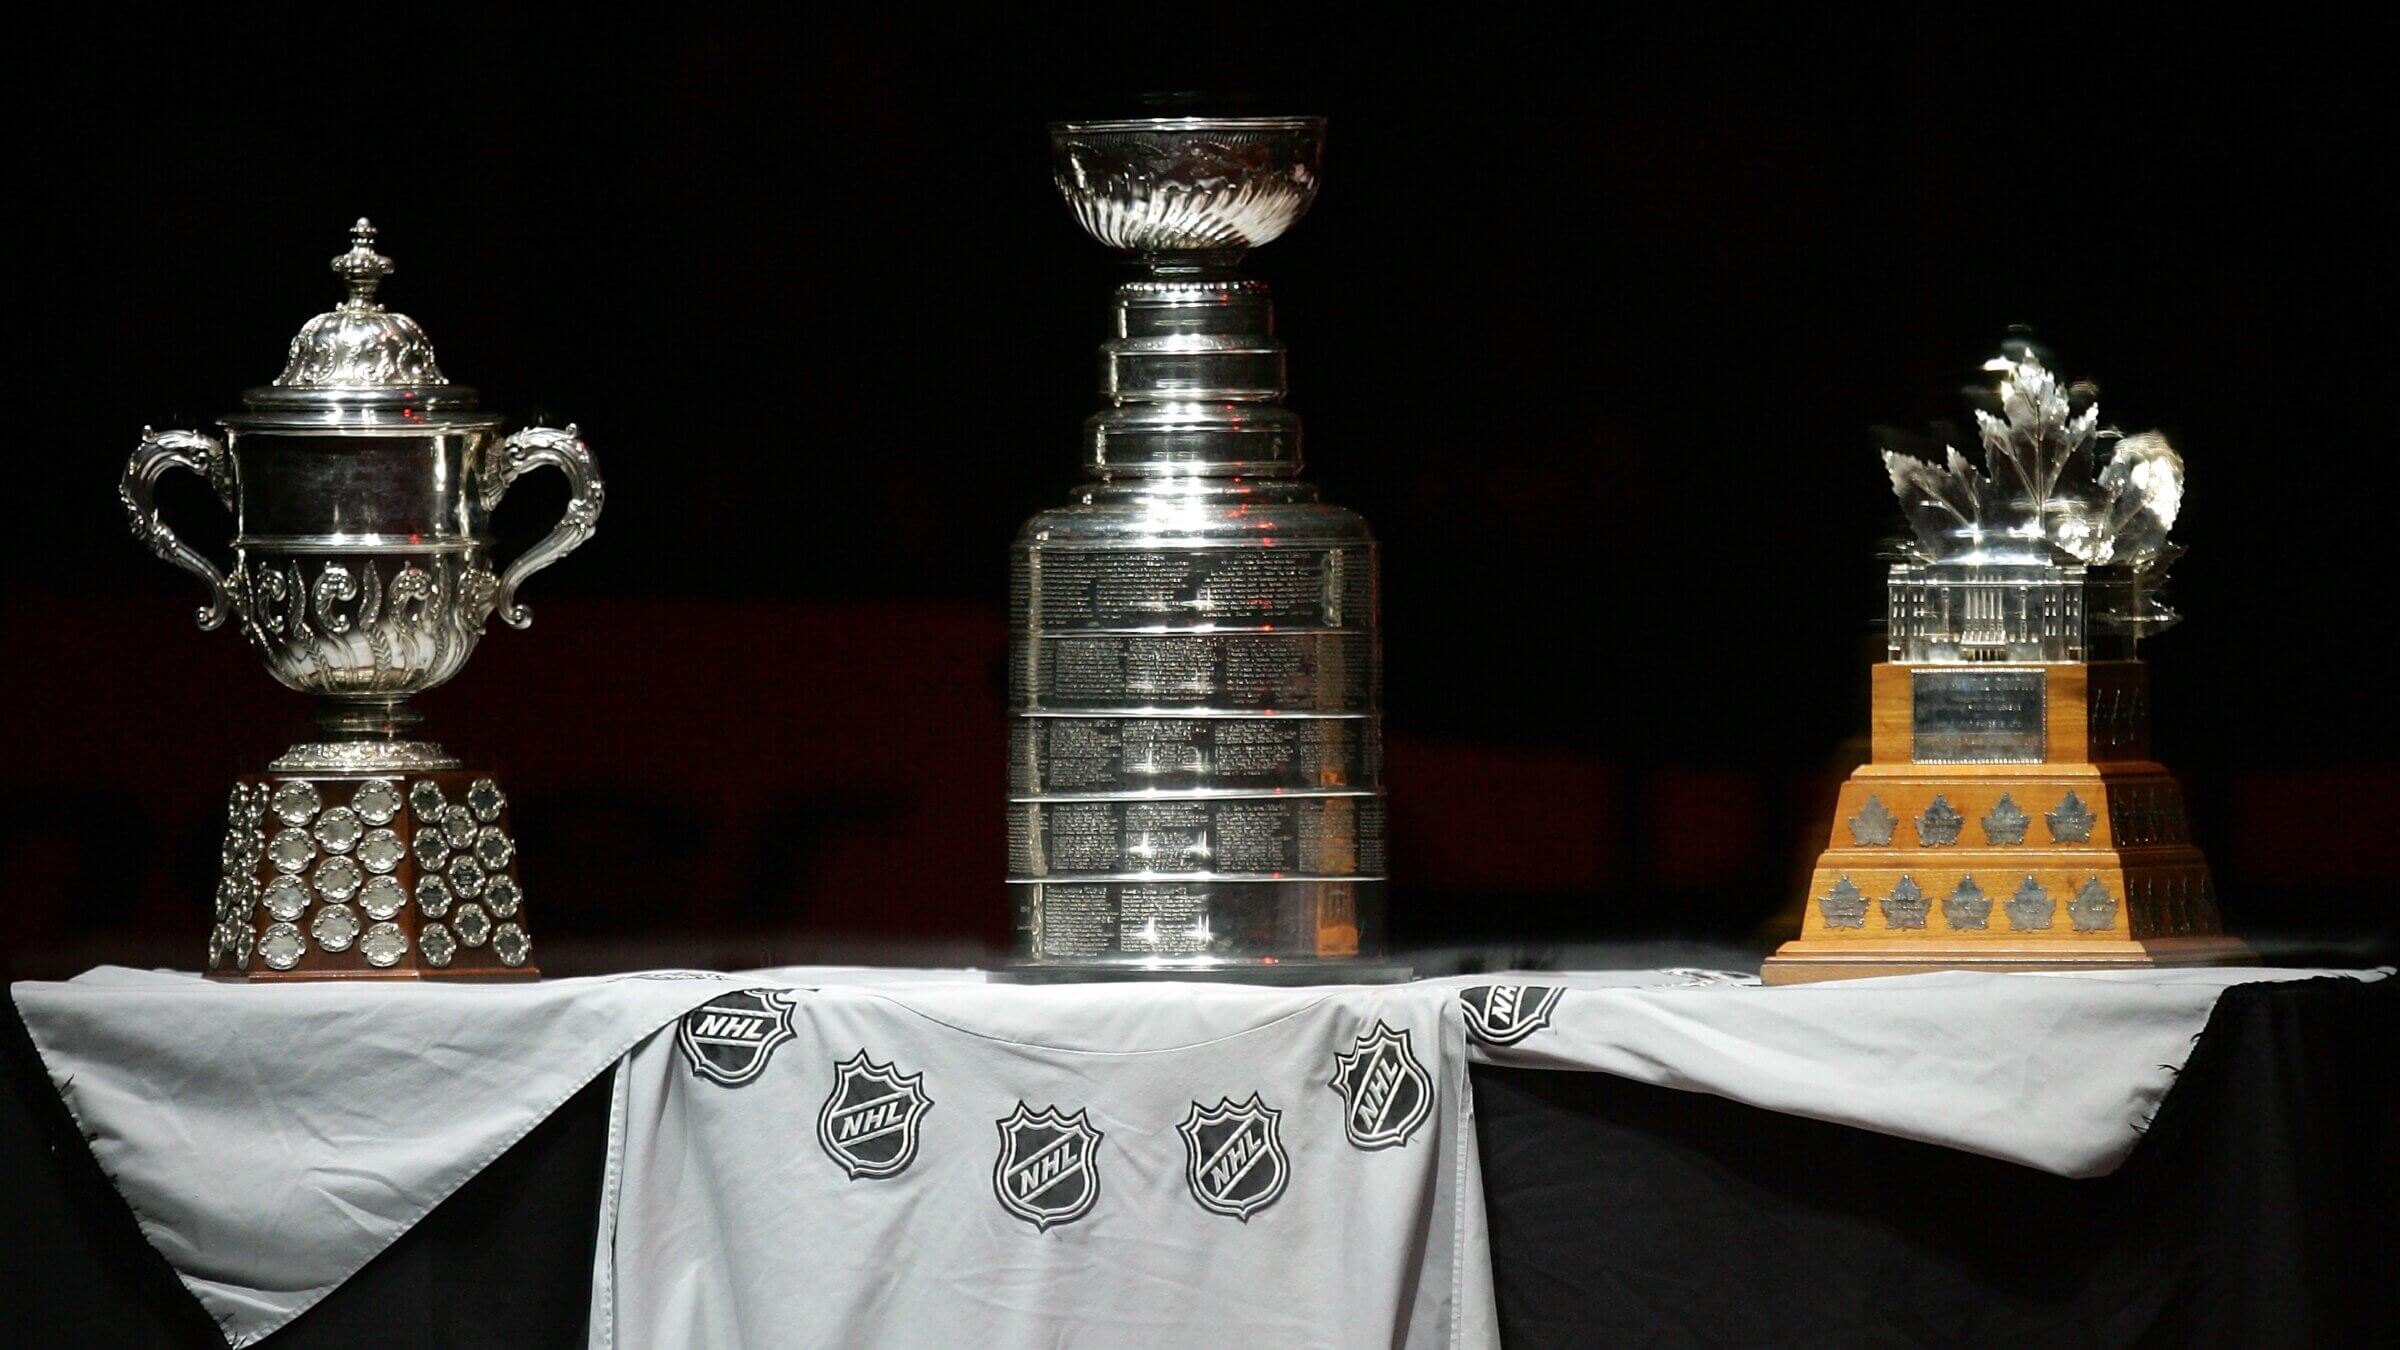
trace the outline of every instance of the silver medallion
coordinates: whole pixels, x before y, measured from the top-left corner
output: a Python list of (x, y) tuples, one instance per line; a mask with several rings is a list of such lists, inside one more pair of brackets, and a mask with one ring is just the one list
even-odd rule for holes
[(310, 901), (309, 889), (302, 879), (293, 875), (286, 874), (276, 876), (264, 887), (263, 904), (275, 919), (287, 921), (296, 920), (305, 910)]
[(479, 904), (468, 902), (458, 906), (452, 924), (459, 939), (464, 945), (471, 948), (482, 946), (490, 934), (491, 926), (489, 917)]
[(499, 924), (492, 937), (492, 949), (504, 965), (513, 968), (523, 965), (530, 953), (530, 939), (525, 929), (515, 922)]
[(446, 865), (450, 855), (450, 849), (443, 831), (436, 825), (419, 824), (413, 839), (413, 849), (419, 868), (426, 871), (438, 871)]
[(278, 922), (269, 926), (259, 939), (257, 947), (258, 955), (274, 970), (288, 970), (294, 967), (306, 951), (306, 942), (296, 925), (286, 922)]
[(464, 805), (453, 805), (444, 810), (441, 821), (441, 827), (446, 842), (454, 849), (466, 849), (474, 843), (478, 827), (473, 815)]
[(287, 828), (278, 832), (268, 846), (268, 857), (278, 870), (287, 873), (295, 873), (304, 869), (317, 853), (316, 843), (304, 829)]
[(345, 951), (358, 936), (363, 925), (356, 911), (346, 904), (330, 903), (321, 907), (310, 923), (309, 932), (320, 947), (329, 952)]
[(505, 807), (506, 798), (494, 779), (480, 778), (471, 783), (466, 796), (466, 804), (477, 820), (487, 823), (496, 821)]
[(367, 824), (377, 826), (389, 825), (397, 814), (400, 804), (399, 791), (390, 780), (372, 779), (360, 784), (352, 796), (351, 809)]
[(406, 955), (408, 943), (405, 935), (396, 924), (385, 922), (374, 925), (359, 941), (360, 951), (370, 965), (379, 968), (388, 968), (395, 965)]
[(388, 828), (376, 828), (366, 832), (357, 845), (356, 857), (370, 871), (378, 874), (392, 872), (405, 857), (407, 851), (396, 833)]
[(317, 892), (329, 901), (346, 901), (357, 893), (364, 881), (364, 872), (355, 859), (345, 856), (328, 857), (316, 868), (312, 880)]
[(461, 898), (473, 898), (480, 895), (486, 883), (487, 876), (483, 868), (473, 857), (463, 855), (453, 859), (447, 873), (451, 887)]
[(372, 918), (379, 921), (391, 919), (405, 906), (406, 891), (396, 878), (388, 875), (376, 875), (367, 881), (361, 891), (357, 904)]
[(521, 904), (522, 894), (520, 886), (514, 878), (505, 874), (491, 876), (487, 884), (483, 901), (493, 915), (503, 919), (513, 917)]
[(409, 803), (415, 817), (421, 824), (437, 824), (449, 806), (438, 782), (429, 778), (415, 780), (409, 790)]
[(321, 799), (313, 783), (306, 780), (286, 780), (273, 790), (272, 807), (275, 814), (286, 826), (305, 826), (321, 808)]
[(506, 867), (514, 855), (514, 845), (510, 838), (496, 827), (485, 826), (478, 834), (474, 847), (475, 855), (487, 870), (497, 872)]
[(415, 895), (420, 912), (431, 918), (440, 918), (447, 914), (453, 902), (453, 892), (444, 878), (438, 875), (428, 873), (420, 876), (416, 884)]
[(457, 943), (448, 928), (440, 922), (428, 923), (419, 934), (418, 947), (428, 964), (436, 968), (445, 968), (452, 962), (457, 949)]
[(338, 854), (348, 852), (358, 841), (365, 827), (354, 811), (347, 807), (335, 807), (325, 811), (318, 817), (312, 834), (320, 845), (329, 852)]

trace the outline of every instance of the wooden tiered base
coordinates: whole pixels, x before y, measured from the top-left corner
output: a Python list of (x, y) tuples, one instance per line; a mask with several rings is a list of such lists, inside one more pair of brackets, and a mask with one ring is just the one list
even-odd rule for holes
[(276, 772), (242, 779), (233, 789), (207, 966), (211, 978), (254, 981), (325, 980), (536, 980), (506, 798), (492, 776), (466, 770), (410, 770), (376, 773)]
[(2041, 763), (1918, 763), (1915, 671), (1959, 672), (1959, 667), (1876, 666), (1872, 759), (1843, 785), (1829, 843), (1812, 876), (1801, 934), (1764, 964), (1768, 984), (1959, 969), (2038, 970), (2248, 964), (2256, 958), (2243, 944), (2224, 936), (2207, 861), (2191, 844), (2181, 790), (2164, 767), (2149, 760), (2146, 673), (2139, 662), (1973, 667), (1977, 671), (2042, 671)]

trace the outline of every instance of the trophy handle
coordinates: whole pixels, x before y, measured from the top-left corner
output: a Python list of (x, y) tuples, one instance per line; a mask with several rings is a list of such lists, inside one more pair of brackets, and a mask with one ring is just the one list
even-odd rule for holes
[(182, 541), (163, 520), (152, 498), (156, 482), (168, 469), (181, 468), (203, 475), (229, 511), (236, 510), (233, 461), (221, 442), (206, 434), (179, 430), (157, 431), (145, 428), (142, 442), (129, 459), (120, 482), (120, 498), (126, 508), (131, 529), (157, 556), (198, 576), (209, 588), (210, 602), (197, 612), (196, 619), (201, 630), (213, 630), (222, 623), (233, 601), (224, 575), (209, 559)]
[(564, 429), (528, 428), (505, 438), (485, 465), (480, 489), (485, 510), (495, 508), (510, 486), (526, 472), (545, 466), (555, 467), (567, 476), (571, 495), (561, 522), (545, 537), (510, 564), (499, 581), (496, 611), (511, 627), (527, 628), (532, 616), (514, 600), (517, 587), (529, 576), (555, 562), (591, 537), (604, 502), (604, 482), (574, 423)]

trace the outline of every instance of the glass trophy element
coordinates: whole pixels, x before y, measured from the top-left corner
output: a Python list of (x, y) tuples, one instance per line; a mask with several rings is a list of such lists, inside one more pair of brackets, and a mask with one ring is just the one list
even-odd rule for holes
[[(362, 217), (332, 267), (348, 288), (342, 304), (308, 322), (291, 342), (284, 372), (222, 420), (223, 435), (147, 430), (121, 477), (120, 493), (136, 538), (207, 586), (203, 630), (233, 617), (278, 682), (316, 699), (316, 733), (233, 787), (205, 965), (210, 976), (234, 979), (516, 979), (536, 977), (508, 800), (497, 780), (418, 736), (409, 698), (458, 674), (494, 614), (522, 629), (531, 618), (515, 597), (521, 582), (590, 538), (603, 502), (603, 482), (574, 426), (501, 432), (505, 420), (442, 375), (423, 329), (374, 298), (394, 264), (372, 248), (376, 230)], [(543, 539), (499, 571), (490, 556), (489, 515), (518, 477), (541, 466), (561, 470), (571, 489), (564, 519)], [(157, 479), (175, 468), (201, 475), (236, 519), (230, 570), (183, 542), (162, 520), (152, 498)]]
[(1143, 119), (1054, 125), (1054, 181), (1084, 229), (1131, 261), (1135, 274), (1115, 289), (1099, 365), (1103, 407), (1084, 426), (1085, 483), (1068, 504), (1033, 516), (1012, 550), (1008, 839), (1016, 941), (1010, 972), (1019, 979), (1209, 978), (1300, 983), (1403, 979), (1408, 972), (1381, 963), (1385, 887), (1377, 550), (1365, 522), (1301, 481), (1301, 420), (1284, 406), (1285, 362), (1267, 286), (1239, 274), (1243, 252), (1280, 236), (1305, 213), (1318, 191), (1324, 122), (1316, 117)]
[(1999, 376), (1994, 410), (1977, 410), (1983, 469), (1952, 448), (1940, 465), (1886, 450), (1883, 464), (1911, 528), (1888, 578), (1888, 659), (1873, 668), (1872, 757), (1842, 787), (1828, 844), (1813, 874), (1800, 934), (1765, 963), (1768, 984), (1955, 969), (2071, 969), (2248, 963), (2251, 952), (2223, 934), (2210, 869), (2190, 838), (2180, 787), (2151, 754), (2147, 672), (2135, 644), (2178, 621), (2156, 594), (2178, 549), (2167, 540), (2183, 499), (2184, 462), (2160, 434), (2104, 430), (2091, 386), (2062, 387), (2030, 345), (2015, 342), (1985, 368)]

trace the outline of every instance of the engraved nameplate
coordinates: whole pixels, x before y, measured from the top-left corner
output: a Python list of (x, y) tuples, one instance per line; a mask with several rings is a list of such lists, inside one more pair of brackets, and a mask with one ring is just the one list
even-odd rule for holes
[(1912, 761), (1919, 763), (2042, 763), (2046, 757), (2046, 673), (2038, 670), (1916, 670), (1912, 671)]

